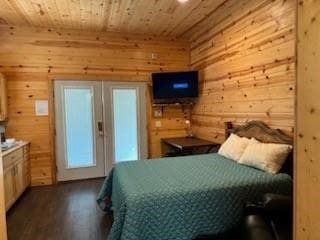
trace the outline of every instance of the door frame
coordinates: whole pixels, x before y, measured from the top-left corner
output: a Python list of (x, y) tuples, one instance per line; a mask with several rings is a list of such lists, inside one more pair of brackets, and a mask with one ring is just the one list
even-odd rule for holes
[(48, 73), (48, 90), (49, 94), (48, 101), (49, 125), (50, 143), (52, 171), (51, 170), (52, 178), (52, 184), (57, 184), (57, 163), (56, 158), (55, 129), (56, 123), (54, 97), (54, 81), (60, 80), (69, 81), (103, 81), (101, 82), (111, 81), (120, 83), (123, 82), (131, 82), (140, 83), (145, 85), (145, 102), (142, 106), (146, 109), (145, 113), (147, 121), (146, 122), (146, 132), (145, 141), (147, 142), (146, 149), (147, 154), (149, 157), (149, 128), (148, 117), (150, 114), (150, 103), (148, 99), (150, 99), (149, 88), (148, 84), (149, 78), (146, 76), (133, 76), (109, 75), (108, 76), (102, 75), (97, 75), (63, 74), (56, 74)]

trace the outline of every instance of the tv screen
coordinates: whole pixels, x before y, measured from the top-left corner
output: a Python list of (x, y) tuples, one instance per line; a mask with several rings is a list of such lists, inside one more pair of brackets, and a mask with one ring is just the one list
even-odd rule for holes
[(163, 73), (156, 73), (152, 74), (153, 86), (153, 93), (154, 99), (170, 99), (189, 98), (193, 98), (198, 97), (198, 71), (192, 71), (190, 72), (185, 72)]

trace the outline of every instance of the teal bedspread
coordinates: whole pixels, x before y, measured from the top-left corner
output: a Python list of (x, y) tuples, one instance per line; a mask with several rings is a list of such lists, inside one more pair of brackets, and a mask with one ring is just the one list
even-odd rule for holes
[(240, 221), (245, 200), (258, 200), (264, 193), (269, 192), (290, 194), (292, 190), (292, 181), (289, 175), (283, 174), (272, 175), (255, 169), (238, 164), (217, 154), (202, 155), (152, 160), (118, 163), (106, 179), (98, 197), (98, 203), (107, 210), (112, 210), (114, 215), (114, 221), (107, 240), (190, 240), (197, 235), (205, 233), (215, 233), (223, 231), (232, 227)]

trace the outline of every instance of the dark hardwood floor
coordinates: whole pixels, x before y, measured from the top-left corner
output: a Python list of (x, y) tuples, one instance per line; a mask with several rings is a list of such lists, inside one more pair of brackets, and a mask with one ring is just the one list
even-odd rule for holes
[(18, 202), (14, 205), (7, 215), (8, 233), (9, 240), (95, 240), (106, 239), (112, 223), (111, 217), (103, 212), (96, 203), (96, 198), (103, 181), (102, 179), (89, 180), (59, 184), (54, 186), (39, 187), (31, 188), (25, 192)]

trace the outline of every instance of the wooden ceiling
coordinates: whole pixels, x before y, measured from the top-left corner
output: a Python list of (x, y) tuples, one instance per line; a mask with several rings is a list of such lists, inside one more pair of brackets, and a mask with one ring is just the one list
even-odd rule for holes
[(24, 26), (37, 27), (47, 27), (61, 29), (80, 29), (88, 31), (108, 31), (130, 33), (145, 34), (159, 36), (182, 37), (186, 35), (190, 29), (194, 28), (209, 15), (213, 13), (225, 0), (190, 0), (185, 3), (181, 3), (177, 0), (13, 0), (0, 0), (0, 24)]

